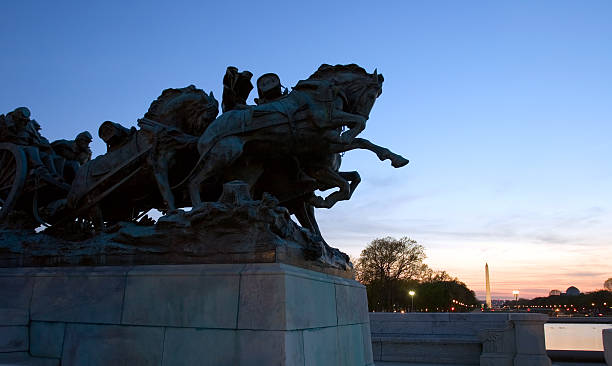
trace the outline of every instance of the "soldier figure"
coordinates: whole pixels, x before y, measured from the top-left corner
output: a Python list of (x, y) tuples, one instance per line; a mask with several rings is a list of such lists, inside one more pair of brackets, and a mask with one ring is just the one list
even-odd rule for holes
[(60, 140), (54, 141), (51, 145), (53, 149), (63, 160), (61, 165), (64, 179), (68, 182), (71, 182), (74, 178), (78, 169), (84, 164), (91, 160), (92, 153), (89, 145), (92, 140), (92, 136), (87, 130), (78, 134), (74, 140)]
[(0, 115), (0, 141), (5, 142), (9, 142), (25, 146), (29, 145), (29, 142), (27, 138), (26, 127), (30, 120), (30, 112), (28, 108), (24, 107), (20, 107), (4, 115)]
[(4, 116), (0, 116), (0, 142), (8, 142), (21, 145), (27, 156), (30, 170), (34, 173), (45, 179), (54, 183), (60, 178), (54, 163), (55, 154), (48, 140), (39, 133), (40, 127), (37, 121), (30, 119), (30, 112), (28, 108), (24, 107), (20, 107)]
[(259, 77), (257, 81), (257, 86), (258, 94), (259, 98), (254, 99), (255, 103), (258, 105), (274, 101), (289, 94), (287, 88), (282, 92), (282, 86), (280, 82), (280, 79), (277, 74), (272, 73), (268, 73)]
[(98, 136), (106, 143), (107, 149), (107, 153), (117, 150), (127, 143), (137, 131), (135, 127), (127, 128), (118, 123), (110, 121), (105, 121), (100, 125), (98, 132)]
[[(253, 87), (251, 83), (252, 73), (248, 71), (239, 72), (237, 67), (229, 66), (223, 79), (223, 88), (222, 111), (225, 112), (235, 109), (244, 109), (249, 107), (246, 102), (249, 94)], [(277, 74), (271, 73), (267, 73), (257, 78), (257, 84), (258, 98), (253, 99), (257, 105), (272, 102), (289, 94), (286, 87), (283, 92), (280, 80)]]
[(235, 109), (243, 109), (248, 108), (246, 101), (250, 92), (253, 88), (251, 81), (252, 73), (248, 71), (238, 72), (237, 68), (232, 66), (228, 66), (223, 79), (222, 112), (226, 112)]

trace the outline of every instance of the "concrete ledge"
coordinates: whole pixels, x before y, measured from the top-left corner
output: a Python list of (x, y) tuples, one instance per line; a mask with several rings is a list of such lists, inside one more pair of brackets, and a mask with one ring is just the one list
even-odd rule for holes
[(608, 316), (603, 317), (550, 317), (546, 323), (562, 323), (566, 324), (571, 323), (571, 324), (578, 323), (584, 323), (607, 324), (612, 324), (612, 317)]
[(382, 342), (405, 343), (421, 343), (444, 344), (450, 344), (454, 343), (461, 344), (467, 344), (472, 343), (480, 345), (482, 343), (477, 338), (471, 337), (462, 336), (454, 337), (449, 335), (443, 336), (437, 336), (429, 335), (419, 336), (391, 335), (383, 336), (372, 337), (372, 342)]
[(550, 366), (550, 361), (546, 355), (544, 340), (544, 324), (549, 317), (542, 314), (500, 313), (370, 313), (374, 361), (393, 362), (444, 364), (463, 364), (487, 366)]
[(381, 342), (382, 350), (382, 354), (381, 361), (388, 361), (414, 363), (464, 364), (469, 365), (480, 365), (481, 346), (479, 342), (459, 342), (455, 341), (449, 342), (442, 341), (432, 342), (425, 342), (416, 338), (413, 342), (409, 342), (404, 339), (402, 342), (388, 341)]

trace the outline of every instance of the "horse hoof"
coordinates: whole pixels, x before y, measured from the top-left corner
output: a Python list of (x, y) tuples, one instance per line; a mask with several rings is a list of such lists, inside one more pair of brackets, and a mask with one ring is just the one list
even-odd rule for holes
[(204, 207), (204, 203), (203, 202), (192, 206), (191, 210), (189, 211), (192, 212), (196, 212)]
[(322, 197), (317, 196), (313, 196), (309, 201), (310, 204), (316, 208), (326, 208), (325, 206), (326, 202), (325, 201)]
[(395, 168), (399, 168), (404, 166), (408, 164), (409, 162), (409, 160), (404, 158), (398, 158), (400, 159), (396, 159), (392, 160), (392, 166)]

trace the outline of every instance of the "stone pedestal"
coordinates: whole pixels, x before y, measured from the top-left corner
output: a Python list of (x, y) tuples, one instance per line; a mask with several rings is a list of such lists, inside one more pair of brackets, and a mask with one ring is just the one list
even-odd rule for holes
[(267, 365), (373, 365), (366, 292), (364, 287), (355, 281), (279, 263), (260, 264), (233, 264), (28, 268), (0, 269), (0, 353), (18, 355), (28, 351), (30, 356), (64, 365)]

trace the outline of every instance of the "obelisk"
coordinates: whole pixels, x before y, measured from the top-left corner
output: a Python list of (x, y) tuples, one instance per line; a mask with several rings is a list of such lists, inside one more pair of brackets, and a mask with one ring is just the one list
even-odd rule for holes
[(486, 308), (491, 310), (492, 306), (491, 293), (490, 287), (489, 272), (488, 263), (486, 263), (485, 266), (486, 286)]

